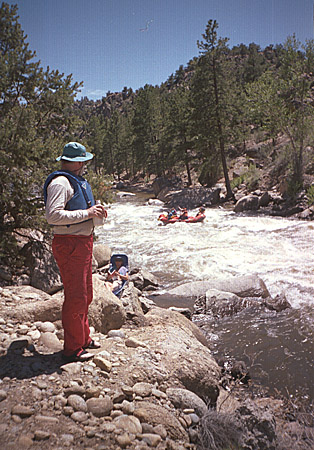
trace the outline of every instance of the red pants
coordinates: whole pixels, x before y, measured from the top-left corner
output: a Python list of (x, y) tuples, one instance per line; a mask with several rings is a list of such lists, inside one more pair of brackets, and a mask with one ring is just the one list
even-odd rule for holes
[(92, 271), (93, 236), (55, 235), (53, 239), (52, 247), (53, 253), (59, 268), (64, 288), (64, 301), (62, 309), (62, 322), (64, 330), (64, 354), (68, 356), (77, 352), (88, 345), (91, 340), (88, 319), (88, 308), (93, 298)]

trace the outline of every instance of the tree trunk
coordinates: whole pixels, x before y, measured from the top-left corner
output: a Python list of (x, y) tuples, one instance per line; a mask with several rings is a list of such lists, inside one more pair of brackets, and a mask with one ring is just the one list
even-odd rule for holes
[(226, 160), (225, 153), (223, 133), (221, 121), (219, 113), (219, 99), (217, 82), (216, 71), (215, 59), (213, 59), (213, 72), (214, 90), (215, 94), (216, 114), (217, 126), (218, 130), (220, 151), (222, 163), (226, 189), (227, 191), (227, 199), (234, 198), (234, 196), (231, 188)]
[(190, 169), (189, 162), (187, 158), (185, 161), (186, 168), (188, 179), (188, 185), (191, 186), (192, 184), (191, 174)]

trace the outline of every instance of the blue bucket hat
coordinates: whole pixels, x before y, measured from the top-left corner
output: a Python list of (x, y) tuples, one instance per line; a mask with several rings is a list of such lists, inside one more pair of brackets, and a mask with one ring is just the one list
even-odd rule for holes
[(82, 162), (87, 161), (92, 159), (94, 155), (91, 153), (87, 152), (85, 147), (81, 144), (76, 142), (70, 142), (64, 146), (63, 153), (62, 155), (57, 158), (56, 157), (56, 161), (65, 160), (69, 161)]

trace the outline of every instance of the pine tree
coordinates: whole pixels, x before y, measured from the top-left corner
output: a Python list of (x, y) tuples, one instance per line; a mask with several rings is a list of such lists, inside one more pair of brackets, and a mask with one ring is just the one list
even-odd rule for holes
[[(233, 197), (229, 179), (226, 157), (226, 148), (235, 139), (235, 131), (241, 119), (241, 98), (235, 76), (235, 64), (227, 45), (228, 38), (218, 38), (217, 32), (218, 26), (217, 22), (210, 20), (203, 35), (203, 41), (199, 42), (200, 56), (192, 82), (191, 91), (191, 98), (193, 111), (191, 116), (197, 149), (204, 161), (203, 170), (208, 173), (207, 180), (213, 183), (219, 174), (219, 158), (222, 166), (228, 198)], [(220, 158), (216, 157), (219, 148)]]

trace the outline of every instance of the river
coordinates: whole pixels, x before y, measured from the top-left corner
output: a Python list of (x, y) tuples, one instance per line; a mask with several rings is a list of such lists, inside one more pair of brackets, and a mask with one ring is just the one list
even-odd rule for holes
[(108, 208), (108, 218), (104, 226), (96, 229), (99, 242), (109, 245), (114, 253), (123, 252), (129, 256), (130, 266), (144, 268), (154, 274), (158, 279), (162, 288), (169, 289), (188, 281), (224, 278), (252, 274), (258, 275), (265, 283), (272, 297), (283, 292), (293, 308), (282, 313), (266, 312), (259, 314), (246, 311), (208, 326), (208, 333), (214, 355), (244, 361), (249, 368), (253, 380), (272, 393), (278, 392), (282, 395), (314, 400), (314, 350), (313, 346), (314, 326), (314, 223), (259, 215), (238, 215), (229, 210), (221, 208), (206, 209), (206, 220), (202, 223), (191, 224), (177, 223), (164, 226), (157, 220), (162, 210), (160, 206), (147, 204), (148, 195), (123, 197)]

